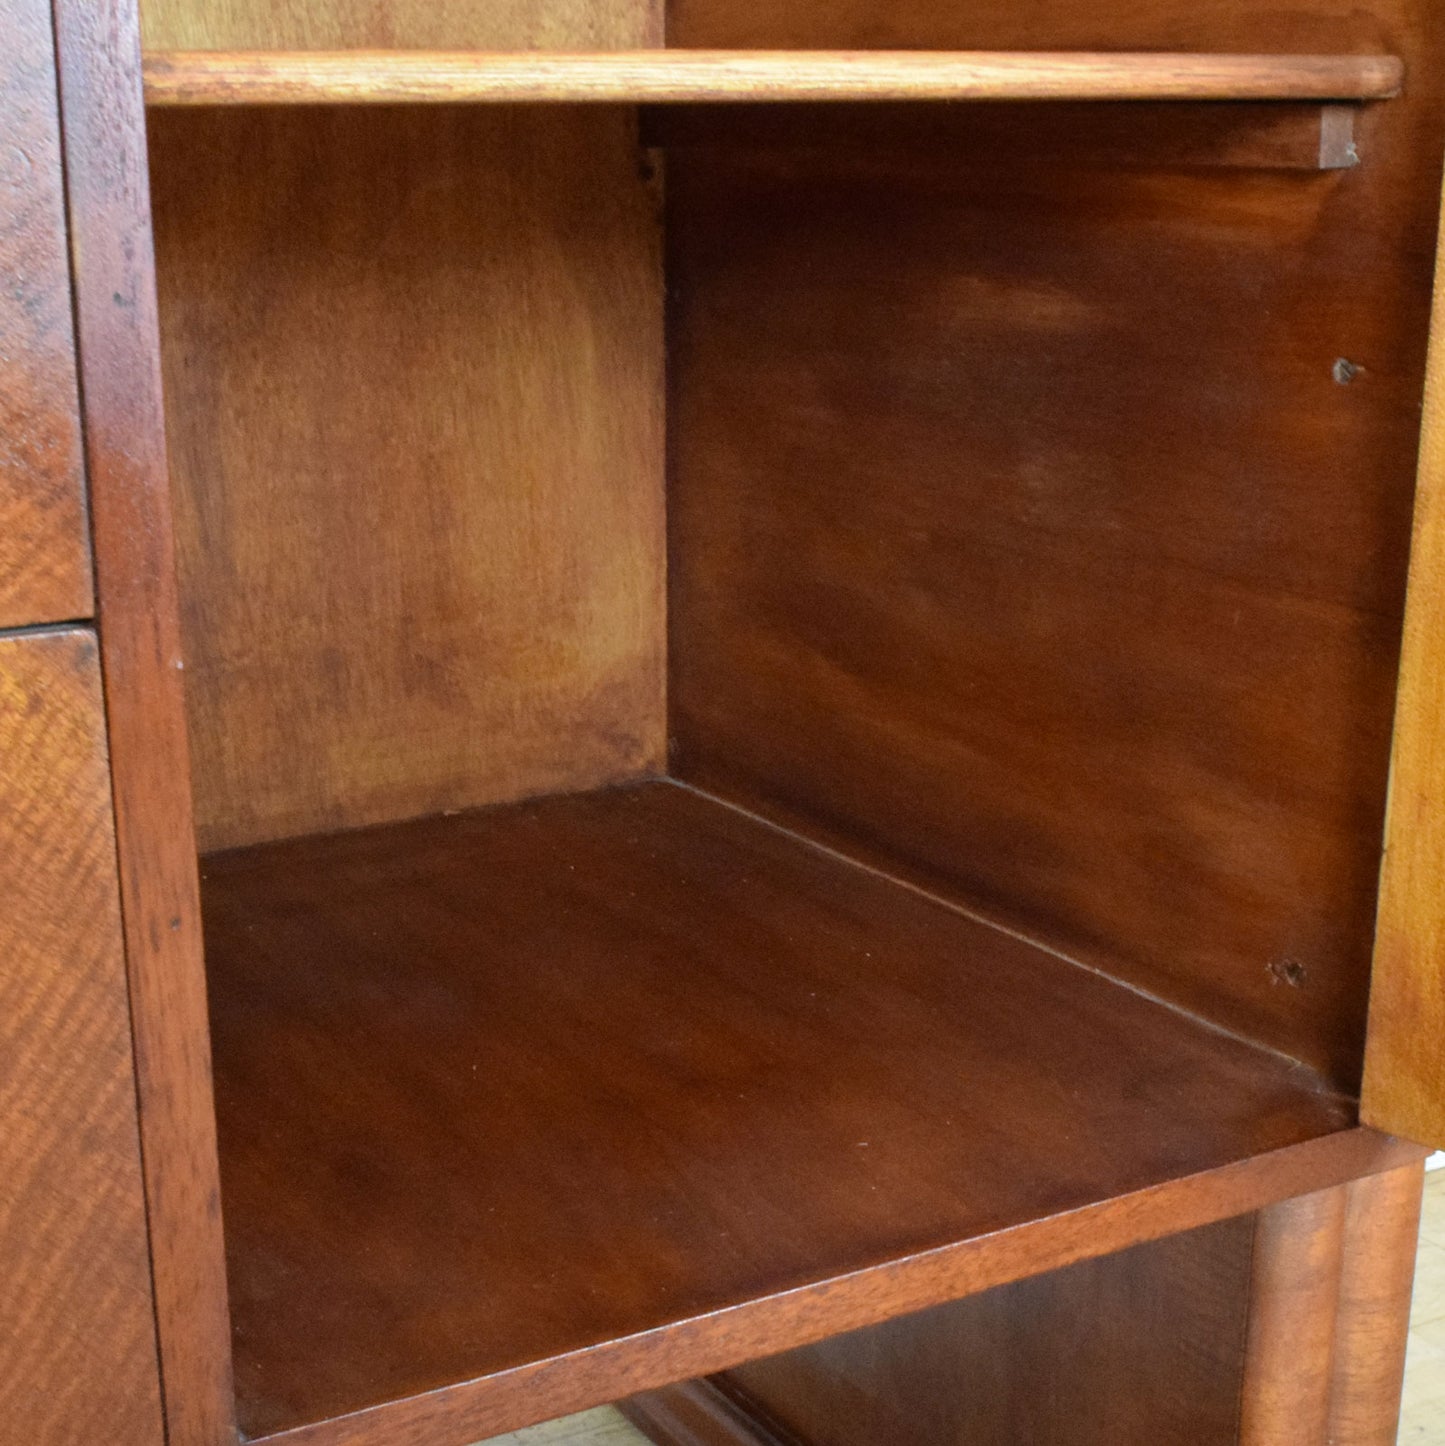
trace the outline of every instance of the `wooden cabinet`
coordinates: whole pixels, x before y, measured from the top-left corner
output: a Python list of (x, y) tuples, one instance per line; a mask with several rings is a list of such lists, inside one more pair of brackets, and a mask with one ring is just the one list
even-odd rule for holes
[(1415, 488), (1445, 125), (1443, 32), (1425, 0), (1029, 5), (716, 0), (348, 5), (58, 0), (57, 46), (84, 459), (91, 517), (119, 887), (140, 1117), (159, 1368), (170, 1445), (448, 1446), (621, 1397), (656, 1440), (844, 1446), (1118, 1440), (1367, 1446), (1394, 1429), (1423, 1146), (1441, 1142), (1445, 1085), (1410, 1022), (1433, 1008), (1438, 952), (1435, 450)]

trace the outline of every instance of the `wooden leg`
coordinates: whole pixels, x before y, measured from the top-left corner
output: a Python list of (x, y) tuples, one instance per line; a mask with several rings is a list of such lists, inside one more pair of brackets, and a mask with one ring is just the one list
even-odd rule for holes
[(1328, 1432), (1329, 1446), (1394, 1446), (1397, 1435), (1423, 1183), (1423, 1165), (1413, 1165), (1346, 1186), (1347, 1202)]
[(1240, 1428), (1240, 1446), (1321, 1446), (1326, 1441), (1331, 1398), (1334, 1344), (1349, 1188), (1342, 1187), (1287, 1201), (1259, 1213), (1255, 1227)]

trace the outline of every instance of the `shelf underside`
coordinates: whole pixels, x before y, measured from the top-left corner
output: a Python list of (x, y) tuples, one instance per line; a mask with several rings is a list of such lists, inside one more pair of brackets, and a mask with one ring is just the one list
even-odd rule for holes
[(298, 1443), (407, 1439), (422, 1429), (459, 1442), (727, 1365), (1376, 1169), (1393, 1145), (1353, 1126), (1353, 1106), (1298, 1068), (692, 791), (663, 782), (211, 856), (202, 867), (240, 1425), (254, 1437), (361, 1413), (296, 1435)]
[(1257, 55), (1146, 53), (721, 51), (660, 50), (580, 54), (398, 51), (294, 52), (150, 52), (143, 65), (147, 103), (158, 106), (426, 102), (630, 102), (634, 103), (949, 100), (1245, 100), (1362, 101), (1389, 98), (1401, 88), (1404, 67), (1388, 55)]

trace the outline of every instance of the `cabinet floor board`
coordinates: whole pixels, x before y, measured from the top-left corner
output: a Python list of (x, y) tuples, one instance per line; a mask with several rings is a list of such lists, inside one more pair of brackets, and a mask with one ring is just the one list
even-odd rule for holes
[(202, 867), (239, 1413), (245, 1433), (309, 1443), (475, 1439), (730, 1364), (1261, 1204), (1386, 1164), (1398, 1145), (1355, 1127), (1354, 1107), (1310, 1073), (695, 792), (664, 781), (210, 855)]

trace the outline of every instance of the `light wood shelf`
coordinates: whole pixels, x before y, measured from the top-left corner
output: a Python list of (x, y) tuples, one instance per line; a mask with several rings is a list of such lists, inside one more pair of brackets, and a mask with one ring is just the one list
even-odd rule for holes
[(1403, 85), (1403, 62), (1389, 55), (1264, 55), (1157, 53), (895, 52), (798, 52), (655, 50), (584, 54), (397, 51), (297, 52), (151, 52), (144, 61), (146, 99), (153, 106), (188, 106), (453, 102), (631, 102), (636, 103), (951, 100), (1197, 100), (1369, 101), (1390, 98)]

